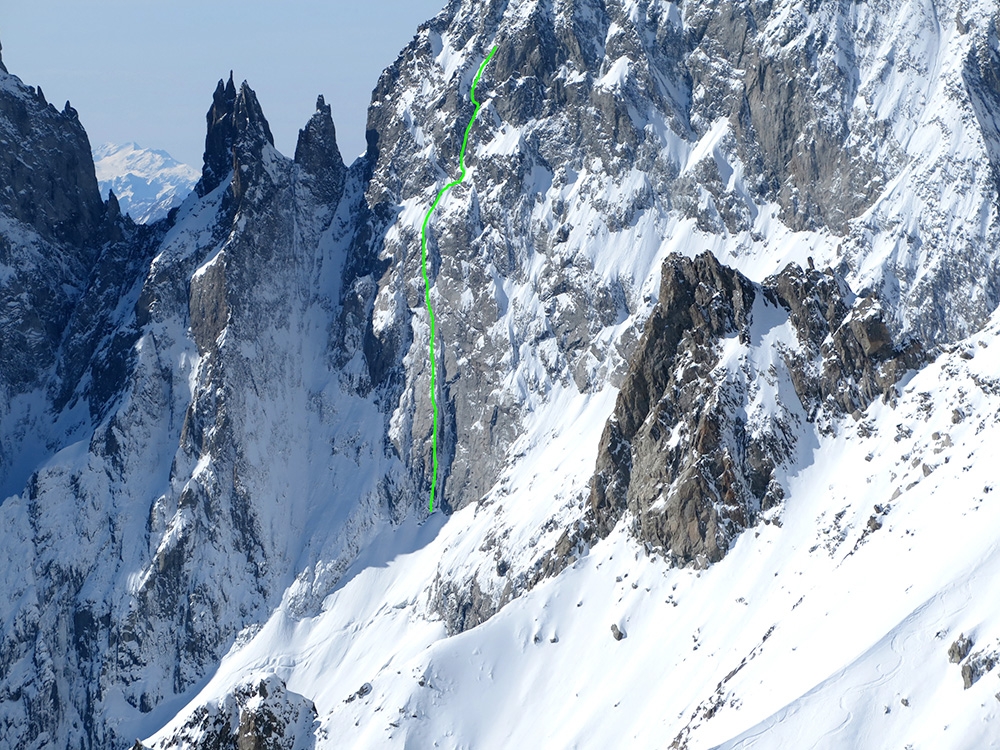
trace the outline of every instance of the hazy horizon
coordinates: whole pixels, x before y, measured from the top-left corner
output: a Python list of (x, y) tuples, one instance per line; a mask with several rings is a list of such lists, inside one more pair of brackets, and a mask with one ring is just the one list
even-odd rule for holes
[(297, 134), (314, 110), (317, 95), (322, 93), (332, 108), (340, 148), (347, 164), (364, 151), (366, 110), (378, 77), (412, 38), (419, 24), (436, 15), (445, 0), (377, 0), (363, 4), (304, 0), (293, 5), (216, 0), (210, 4), (181, 0), (168, 6), (106, 0), (98, 7), (72, 0), (41, 0), (5, 9), (0, 16), (0, 42), (5, 66), (28, 85), (41, 86), (48, 100), (61, 107), (68, 99), (77, 110), (93, 145), (134, 142), (146, 148), (164, 150), (177, 159), (200, 169), (204, 147), (205, 119), (217, 81), (233, 71), (237, 84), (245, 79), (257, 93), (280, 152), (292, 155)]

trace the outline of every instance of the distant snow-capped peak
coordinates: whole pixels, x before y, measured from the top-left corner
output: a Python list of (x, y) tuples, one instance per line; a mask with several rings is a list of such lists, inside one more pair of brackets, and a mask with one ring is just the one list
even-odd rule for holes
[(137, 223), (149, 223), (166, 216), (170, 209), (182, 202), (201, 175), (197, 169), (177, 161), (164, 151), (144, 148), (133, 142), (119, 145), (106, 143), (94, 149), (93, 153), (97, 177), (102, 194), (106, 196), (109, 190), (113, 190), (118, 199), (122, 213), (128, 213)]

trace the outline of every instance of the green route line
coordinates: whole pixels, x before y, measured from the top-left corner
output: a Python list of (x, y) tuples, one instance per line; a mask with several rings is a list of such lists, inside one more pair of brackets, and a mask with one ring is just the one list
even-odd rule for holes
[(435, 200), (425, 216), (421, 233), (422, 259), (422, 272), (425, 285), (425, 301), (430, 323), (429, 357), (430, 361), (430, 393), (433, 415), (432, 438), (432, 480), (429, 498), (429, 512), (433, 514), (438, 471), (438, 407), (436, 397), (436, 367), (434, 349), (436, 330), (435, 318), (432, 306), (430, 293), (431, 285), (427, 269), (428, 252), (427, 247), (427, 236), (429, 223), (434, 211), (447, 191), (463, 182), (466, 176), (465, 155), (467, 145), (472, 128), (477, 118), (482, 105), (475, 98), (476, 87), (487, 65), (498, 48), (494, 46), (481, 64), (470, 89), (470, 100), (476, 108), (465, 131), (460, 153), (460, 175), (458, 179), (445, 185), (438, 193)]

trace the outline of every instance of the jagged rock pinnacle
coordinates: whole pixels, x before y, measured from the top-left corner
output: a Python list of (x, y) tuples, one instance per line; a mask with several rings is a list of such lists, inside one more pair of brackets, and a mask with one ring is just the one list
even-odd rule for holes
[(273, 136), (254, 92), (244, 80), (237, 92), (231, 70), (228, 82), (219, 81), (213, 96), (213, 102), (207, 114), (207, 131), (202, 178), (196, 187), (198, 194), (203, 196), (214, 190), (233, 171), (236, 160), (251, 159), (258, 155), (265, 142), (273, 145)]
[(274, 139), (255, 93), (249, 86), (245, 79), (241, 85), (237, 96), (235, 109), (237, 130), (239, 134), (263, 135), (269, 144), (273, 145)]
[(216, 188), (232, 168), (232, 147), (234, 132), (232, 117), (236, 95), (232, 72), (226, 85), (221, 78), (213, 95), (213, 102), (206, 116), (207, 122), (207, 130), (202, 177), (196, 188), (199, 195), (206, 195)]
[(2, 43), (0, 43), (0, 70), (4, 73), (8, 73), (8, 71), (3, 63), (2, 56)]
[(300, 165), (305, 173), (312, 178), (314, 192), (326, 201), (335, 201), (342, 191), (346, 173), (346, 169), (336, 139), (336, 132), (330, 108), (323, 96), (319, 94), (316, 105), (316, 111), (304, 128), (300, 130), (295, 153), (295, 163)]

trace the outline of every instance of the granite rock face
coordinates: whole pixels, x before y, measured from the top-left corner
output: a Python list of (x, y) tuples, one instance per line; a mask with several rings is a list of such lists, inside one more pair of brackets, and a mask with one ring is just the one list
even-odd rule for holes
[[(682, 5), (636, 2), (453, 2), (422, 28), (376, 86), (369, 114), (362, 225), (345, 269), (344, 350), (364, 357), (358, 384), (385, 405), (392, 449), (407, 469), (407, 502), (426, 497), (431, 473), (428, 327), (420, 269), (421, 211), (454, 175), (462, 136), (473, 106), (462, 93), (491, 46), (499, 47), (477, 90), (483, 107), (467, 157), (470, 179), (450, 192), (430, 223), (430, 295), (437, 314), (438, 401), (442, 406), (439, 506), (450, 511), (500, 498), (533, 418), (567, 387), (586, 394), (621, 386), (658, 293), (658, 268), (670, 250), (691, 256), (704, 248), (757, 282), (789, 264), (812, 257), (868, 302), (852, 312), (854, 340), (841, 339), (833, 356), (819, 355), (809, 333), (818, 302), (789, 313), (804, 328), (789, 358), (789, 389), (806, 425), (816, 415), (854, 412), (900, 374), (882, 360), (888, 340), (905, 350), (913, 340), (931, 352), (981, 325), (1000, 299), (993, 281), (1000, 243), (994, 172), (982, 168), (995, 152), (990, 120), (966, 130), (995, 91), (990, 78), (990, 4), (934, 6), (900, 0), (873, 3), (703, 2)], [(449, 623), (477, 622), (580, 554), (596, 531), (582, 516), (559, 519), (559, 529), (500, 577), (492, 573), (499, 561), (523, 556), (509, 538), (521, 538), (497, 508), (494, 557), (471, 571), (446, 571), (432, 597)], [(761, 454), (755, 476), (732, 487), (754, 486), (734, 502), (734, 530), (751, 522), (770, 485), (770, 461)], [(793, 357), (828, 369), (826, 391), (794, 368)], [(842, 391), (831, 385), (837, 365), (864, 380)], [(971, 291), (957, 297), (947, 291), (955, 283)], [(951, 189), (948, 175), (960, 175), (961, 191)], [(836, 328), (822, 313), (818, 330)], [(975, 230), (959, 216), (978, 215)]]
[(691, 259), (673, 256), (664, 263), (658, 304), (651, 315), (603, 435), (589, 502), (600, 535), (607, 535), (627, 511), (636, 538), (681, 564), (703, 564), (720, 560), (738, 534), (765, 516), (770, 519), (784, 496), (779, 469), (795, 460), (798, 437), (807, 423), (823, 423), (863, 410), (877, 396), (894, 397), (894, 383), (907, 371), (922, 364), (919, 344), (894, 344), (874, 298), (857, 299), (834, 273), (789, 267), (758, 285), (706, 253)]
[[(391, 391), (394, 446), (425, 486), (429, 476), (428, 371), (420, 359), (428, 338), (419, 268), (419, 224), (399, 207), (429, 204), (437, 188), (453, 175), (471, 103), (459, 94), (490, 47), (498, 47), (479, 89), (485, 102), (469, 157), (473, 179), (451, 192), (430, 226), (432, 297), (440, 305), (438, 350), (444, 408), (441, 498), (454, 509), (478, 500), (496, 482), (534, 396), (568, 380), (584, 391), (619, 383), (636, 336), (610, 333), (626, 319), (642, 326), (656, 292), (642, 285), (662, 260), (662, 251), (648, 270), (629, 256), (652, 237), (668, 238), (692, 221), (694, 247), (711, 246), (732, 266), (745, 269), (764, 253), (770, 216), (789, 231), (816, 237), (816, 258), (880, 304), (886, 329), (896, 338), (916, 335), (930, 350), (979, 326), (1000, 299), (990, 280), (959, 300), (944, 287), (997, 263), (996, 182), (978, 167), (996, 154), (995, 123), (986, 113), (996, 93), (989, 14), (981, 30), (972, 23), (988, 6), (946, 4), (930, 19), (926, 7), (903, 0), (861, 4), (712, 0), (678, 6), (653, 2), (453, 2), (420, 32), (376, 86), (368, 123), (370, 179), (365, 192), (371, 215), (356, 278), (363, 303), (377, 311), (363, 344), (372, 383)], [(948, 147), (914, 136), (936, 128), (924, 79), (937, 69), (940, 104), (982, 123), (972, 131), (949, 130)], [(967, 196), (982, 209), (983, 232), (967, 232), (953, 217), (966, 209), (934, 194), (955, 195), (944, 185), (944, 174), (964, 174)], [(907, 229), (899, 181), (921, 180), (916, 224)], [(932, 36), (945, 19), (958, 19), (970, 29), (965, 36)], [(945, 46), (962, 67), (933, 68), (934, 45)], [(886, 44), (908, 52), (885, 60)], [(521, 394), (508, 384), (511, 378), (526, 384)], [(408, 94), (423, 86), (431, 93), (415, 98)]]
[(79, 251), (75, 260), (85, 266), (93, 262), (104, 235), (104, 207), (98, 191), (89, 140), (76, 112), (68, 102), (61, 112), (47, 102), (40, 89), (26, 86), (15, 77), (4, 72), (0, 95), (0, 141), (3, 147), (0, 163), (0, 207), (5, 217), (29, 227), (43, 239)]
[(235, 107), (236, 91), (232, 71), (227, 84), (220, 80), (213, 95), (213, 103), (206, 116), (208, 131), (204, 155), (204, 161), (201, 180), (195, 190), (203, 196), (215, 189), (232, 170), (232, 151), (236, 127), (233, 116)]
[(305, 127), (299, 132), (294, 161), (314, 182), (312, 189), (316, 196), (331, 205), (335, 205), (343, 193), (347, 172), (336, 139), (336, 131), (332, 117), (330, 105), (326, 104), (324, 97), (320, 95), (317, 100), (316, 111)]
[[(314, 724), (318, 722), (316, 709), (311, 701), (290, 691), (278, 677), (271, 675), (264, 679), (240, 685), (223, 699), (197, 708), (186, 723), (156, 745), (156, 750), (184, 750), (188, 748), (203, 750), (311, 750), (317, 744)], [(141, 742), (137, 742), (132, 750), (149, 750)]]
[(7, 309), (0, 324), (0, 350), (5, 358), (1, 380), (14, 396), (37, 382), (39, 374), (53, 364), (60, 337), (108, 235), (106, 212), (99, 195), (88, 138), (75, 112), (69, 105), (61, 112), (47, 102), (40, 90), (27, 86), (4, 70), (0, 75), (0, 215), (4, 224), (0, 241), (0, 284)]
[[(104, 205), (98, 191), (89, 141), (76, 113), (68, 104), (61, 112), (47, 102), (41, 90), (26, 85), (5, 70), (0, 71), (0, 296), (3, 306), (0, 327), (0, 498), (21, 491), (30, 474), (34, 444), (44, 441), (49, 419), (37, 408), (76, 384), (54, 374), (60, 362), (59, 351), (67, 332), (76, 325), (75, 315), (86, 289), (93, 284), (104, 259), (132, 252), (120, 243), (130, 231), (113, 198)], [(78, 357), (87, 358), (94, 352), (83, 352), (79, 342), (73, 342)]]

